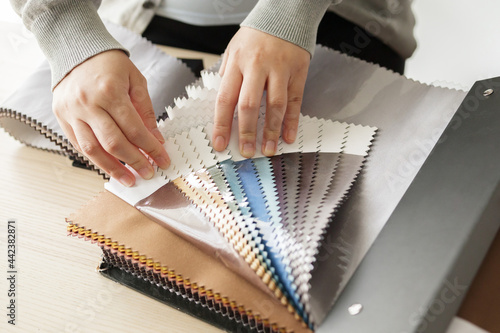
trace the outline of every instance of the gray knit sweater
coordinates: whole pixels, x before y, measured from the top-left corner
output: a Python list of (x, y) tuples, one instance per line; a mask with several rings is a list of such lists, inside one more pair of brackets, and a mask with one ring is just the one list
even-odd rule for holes
[[(257, 29), (293, 43), (313, 53), (317, 29), (322, 17), (328, 9), (361, 26), (391, 47), (405, 58), (410, 56), (417, 45), (413, 36), (414, 18), (411, 11), (411, 0), (336, 0), (334, 5), (331, 0), (260, 0), (241, 25)], [(33, 32), (52, 69), (52, 85), (54, 86), (76, 66), (94, 55), (107, 50), (120, 49), (126, 51), (106, 30), (97, 11), (101, 3), (101, 0), (11, 0), (13, 7), (22, 18), (26, 27)], [(108, 12), (111, 18), (139, 33), (144, 30), (154, 14), (154, 10), (158, 7), (160, 0), (131, 0), (105, 1), (103, 5), (104, 18)]]

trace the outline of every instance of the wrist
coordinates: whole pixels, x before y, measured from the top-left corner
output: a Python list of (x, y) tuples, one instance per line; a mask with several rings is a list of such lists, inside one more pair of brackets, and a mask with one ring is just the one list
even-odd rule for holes
[(108, 50), (119, 49), (128, 54), (126, 49), (111, 36), (98, 16), (96, 6), (90, 1), (75, 1), (70, 4), (65, 2), (49, 8), (34, 21), (32, 27), (32, 31), (36, 37), (41, 48), (50, 64), (52, 73), (52, 86), (53, 88), (76, 66), (95, 55)]
[(291, 1), (273, 0), (260, 0), (241, 25), (243, 27), (250, 27), (264, 32), (297, 45), (308, 51), (312, 57), (315, 48), (317, 31), (320, 22), (329, 5), (331, 4), (331, 0), (295, 0)]

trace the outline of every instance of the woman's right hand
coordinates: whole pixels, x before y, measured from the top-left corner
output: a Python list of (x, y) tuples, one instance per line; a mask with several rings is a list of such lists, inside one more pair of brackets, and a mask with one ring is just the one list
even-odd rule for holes
[(159, 167), (164, 169), (169, 166), (170, 160), (163, 146), (164, 140), (160, 132), (157, 128), (156, 119), (148, 92), (146, 80), (122, 50), (109, 50), (96, 55), (74, 68), (55, 88), (53, 94), (53, 109), (57, 119), (67, 137), (74, 147), (105, 172), (126, 186), (131, 186), (136, 182), (132, 172), (119, 161), (124, 162), (137, 171), (142, 178), (149, 179), (154, 175), (154, 169), (147, 157), (151, 157)]

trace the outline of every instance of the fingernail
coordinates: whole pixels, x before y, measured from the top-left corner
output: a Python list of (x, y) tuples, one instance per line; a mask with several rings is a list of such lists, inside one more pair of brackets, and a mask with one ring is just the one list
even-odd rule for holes
[(264, 150), (264, 155), (269, 156), (271, 156), (275, 154), (276, 146), (275, 142), (272, 140), (268, 140), (265, 145)]
[(159, 130), (158, 128), (155, 128), (151, 130), (152, 134), (156, 137), (159, 142), (163, 144), (164, 142), (165, 144), (165, 140), (163, 136)]
[(154, 170), (151, 168), (146, 167), (141, 169), (137, 172), (141, 175), (142, 178), (146, 179), (150, 179), (152, 178), (154, 174)]
[(130, 187), (134, 185), (135, 180), (132, 176), (128, 175), (125, 174), (119, 178), (119, 182), (123, 185), (127, 187)]
[(167, 169), (170, 165), (171, 162), (169, 158), (165, 159), (167, 158), (162, 157), (158, 157), (156, 160), (156, 161), (158, 165), (161, 169)]
[(252, 143), (245, 143), (242, 148), (242, 150), (241, 155), (247, 158), (251, 158), (254, 155), (255, 151), (254, 144)]
[(287, 132), (287, 140), (291, 142), (295, 141), (297, 132), (295, 129), (289, 129)]
[(214, 149), (217, 151), (221, 151), (225, 149), (225, 140), (223, 136), (217, 136), (214, 142)]

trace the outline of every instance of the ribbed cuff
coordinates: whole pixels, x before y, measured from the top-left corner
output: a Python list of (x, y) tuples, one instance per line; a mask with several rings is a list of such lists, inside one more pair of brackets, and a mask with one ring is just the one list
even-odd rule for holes
[(77, 0), (62, 3), (49, 9), (35, 20), (32, 26), (32, 30), (41, 48), (48, 60), (51, 67), (52, 75), (52, 89), (75, 67), (96, 54), (113, 49), (119, 49), (129, 54), (127, 50), (109, 34), (97, 13), (97, 9), (91, 1)]
[(241, 25), (242, 26), (253, 28), (290, 42), (307, 50), (312, 56), (314, 51), (318, 27), (320, 22), (332, 0), (260, 0)]

